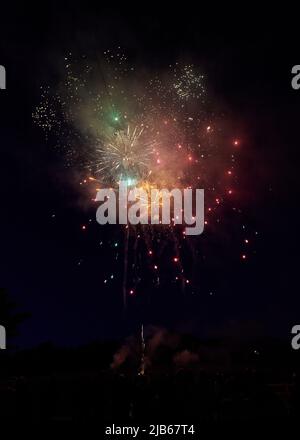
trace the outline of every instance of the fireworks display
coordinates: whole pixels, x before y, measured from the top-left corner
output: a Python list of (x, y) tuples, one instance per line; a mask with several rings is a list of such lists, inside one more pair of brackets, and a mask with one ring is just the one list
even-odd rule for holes
[[(300, 397), (299, 377), (300, 331), (298, 283), (297, 204), (299, 138), (298, 125), (300, 90), (296, 85), (297, 28), (281, 12), (278, 20), (270, 10), (265, 18), (258, 9), (250, 21), (244, 11), (221, 14), (207, 12), (201, 2), (197, 11), (189, 5), (166, 5), (91, 2), (53, 2), (16, 7), (14, 2), (3, 3), (1, 10), (0, 64), (5, 66), (7, 90), (0, 90), (0, 124), (2, 176), (0, 322), (0, 355), (1, 421), (40, 422), (55, 426), (61, 419), (66, 426), (95, 424), (107, 436), (122, 434), (126, 437), (150, 434), (159, 437), (183, 433), (198, 434), (204, 425), (211, 431), (250, 423), (258, 433), (263, 422), (269, 426), (296, 421)], [(6, 344), (1, 343), (1, 326), (6, 329)], [(290, 24), (287, 32), (282, 32), (283, 24)]]
[[(65, 57), (63, 80), (54, 87), (41, 87), (41, 100), (33, 114), (34, 121), (45, 131), (48, 141), (59, 148), (66, 164), (82, 174), (81, 184), (89, 185), (87, 192), (93, 194), (93, 198), (100, 187), (117, 187), (121, 179), (129, 185), (148, 188), (203, 188), (205, 192), (205, 230), (202, 237), (187, 239), (183, 228), (176, 224), (174, 217), (169, 225), (147, 225), (127, 226), (125, 232), (120, 230), (120, 236), (115, 240), (108, 238), (110, 246), (116, 248), (116, 258), (120, 257), (120, 247), (123, 247), (124, 261), (122, 284), (124, 305), (129, 297), (143, 292), (147, 278), (148, 289), (154, 289), (161, 284), (161, 266), (165, 268), (163, 250), (168, 248), (171, 282), (184, 290), (188, 287), (193, 293), (196, 288), (200, 291), (199, 268), (209, 252), (208, 237), (214, 234), (224, 234), (224, 225), (230, 220), (245, 233), (244, 241), (237, 246), (239, 260), (245, 265), (249, 254), (249, 234), (255, 236), (244, 224), (239, 202), (240, 195), (237, 158), (242, 143), (234, 129), (234, 124), (227, 120), (209, 96), (207, 78), (196, 65), (176, 63), (159, 72), (147, 71), (132, 66), (119, 47), (116, 51), (108, 50), (103, 53), (100, 61), (91, 64), (84, 56), (78, 59), (71, 54)], [(113, 272), (103, 280), (105, 285), (116, 278)], [(86, 225), (81, 225), (82, 231), (88, 232)], [(186, 253), (193, 262), (186, 263)], [(185, 266), (196, 268), (196, 274)]]

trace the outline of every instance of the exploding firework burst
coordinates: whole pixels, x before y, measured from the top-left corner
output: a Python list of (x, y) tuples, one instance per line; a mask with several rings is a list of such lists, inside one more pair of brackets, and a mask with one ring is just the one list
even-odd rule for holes
[(136, 183), (148, 177), (151, 172), (151, 159), (153, 155), (153, 148), (155, 144), (154, 140), (147, 140), (144, 135), (144, 127), (135, 126), (133, 129), (128, 125), (126, 130), (121, 130), (117, 131), (111, 136), (107, 137), (103, 144), (103, 146), (96, 148), (96, 159), (92, 165), (95, 167), (95, 173), (100, 175), (100, 180), (117, 182), (122, 179)]

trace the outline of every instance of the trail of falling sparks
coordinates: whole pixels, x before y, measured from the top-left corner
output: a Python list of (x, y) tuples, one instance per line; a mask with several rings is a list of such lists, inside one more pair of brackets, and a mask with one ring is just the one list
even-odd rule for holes
[(125, 228), (124, 235), (124, 258), (123, 263), (124, 261), (123, 268), (123, 287), (122, 285), (123, 291), (123, 306), (125, 311), (126, 311), (127, 305), (127, 287), (128, 267), (128, 257), (129, 237), (129, 227), (128, 224)]

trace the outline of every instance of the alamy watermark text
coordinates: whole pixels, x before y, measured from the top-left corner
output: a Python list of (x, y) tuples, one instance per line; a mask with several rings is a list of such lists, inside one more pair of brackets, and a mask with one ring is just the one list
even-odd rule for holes
[(198, 235), (202, 233), (204, 229), (204, 190), (188, 188), (182, 190), (177, 188), (171, 190), (152, 188), (148, 189), (143, 187), (128, 188), (127, 182), (119, 182), (119, 189), (116, 195), (115, 189), (100, 189), (97, 194), (96, 201), (104, 202), (97, 208), (96, 218), (98, 223), (102, 225), (107, 223), (112, 224), (130, 224), (134, 225), (141, 224), (154, 224), (170, 225), (183, 224), (186, 226), (185, 231), (186, 235)]

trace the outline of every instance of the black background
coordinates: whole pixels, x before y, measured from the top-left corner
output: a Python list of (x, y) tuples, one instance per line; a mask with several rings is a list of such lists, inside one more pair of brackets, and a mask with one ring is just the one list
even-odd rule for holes
[[(299, 49), (297, 29), (292, 20), (293, 11), (265, 11), (250, 5), (240, 9), (222, 10), (216, 5), (209, 11), (202, 3), (162, 6), (151, 3), (105, 7), (84, 2), (14, 3), (1, 7), (0, 30), (0, 63), (7, 68), (7, 91), (0, 91), (0, 115), (1, 217), (0, 240), (1, 248), (0, 283), (18, 304), (19, 309), (30, 313), (30, 317), (22, 325), (16, 343), (22, 349), (48, 340), (60, 345), (78, 345), (95, 340), (119, 338), (137, 330), (140, 319), (132, 314), (130, 322), (124, 321), (119, 291), (106, 292), (99, 280), (103, 278), (101, 257), (95, 253), (93, 246), (82, 242), (82, 234), (78, 227), (83, 217), (76, 203), (76, 191), (71, 185), (62, 187), (67, 180), (61, 157), (53, 152), (32, 120), (32, 112), (39, 99), (40, 83), (55, 83), (55, 62), (72, 48), (81, 53), (121, 45), (138, 65), (158, 70), (180, 58), (191, 59), (206, 72), (214, 95), (243, 128), (245, 149), (241, 170), (243, 185), (247, 188), (246, 209), (250, 220), (259, 233), (255, 256), (245, 268), (238, 261), (233, 268), (226, 260), (219, 269), (219, 280), (213, 269), (207, 275), (202, 294), (192, 298), (170, 300), (172, 291), (162, 294), (145, 318), (147, 322), (203, 335), (210, 328), (225, 332), (230, 322), (243, 323), (250, 328), (258, 326), (260, 336), (275, 336), (290, 345), (290, 328), (299, 321), (298, 258), (299, 115), (300, 93), (291, 88), (292, 66), (299, 63)], [(217, 296), (209, 298), (209, 278), (215, 279)], [(83, 252), (89, 263), (78, 269), (77, 263)], [(57, 224), (50, 218), (54, 211), (58, 216)]]

